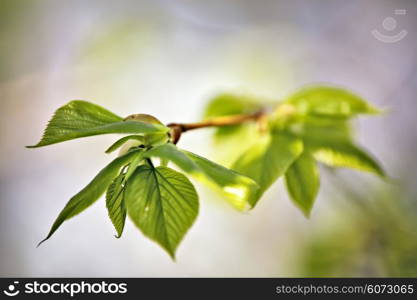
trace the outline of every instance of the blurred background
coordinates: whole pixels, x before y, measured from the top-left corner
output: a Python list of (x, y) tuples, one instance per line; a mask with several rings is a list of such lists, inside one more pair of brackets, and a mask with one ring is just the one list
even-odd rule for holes
[[(157, 0), (153, 1), (1, 0), (0, 5), (0, 129), (1, 137), (0, 180), (0, 276), (116, 276), (185, 277), (332, 276), (417, 276), (417, 130), (416, 105), (417, 83), (417, 3), (413, 1), (249, 1)], [(73, 99), (90, 100), (124, 117), (132, 113), (151, 113), (164, 122), (190, 122), (200, 120), (205, 103), (220, 92), (235, 92), (278, 100), (302, 85), (317, 82), (331, 83), (349, 88), (388, 112), (380, 117), (362, 118), (356, 123), (358, 141), (382, 162), (391, 179), (385, 182), (373, 176), (352, 171), (322, 169), (321, 191), (309, 221), (290, 203), (281, 181), (267, 192), (255, 210), (244, 214), (237, 212), (215, 193), (196, 183), (201, 199), (200, 215), (180, 246), (176, 264), (155, 244), (143, 236), (129, 221), (122, 238), (117, 241), (102, 200), (77, 217), (65, 223), (48, 242), (36, 248), (65, 203), (91, 180), (98, 171), (112, 159), (103, 150), (117, 138), (110, 135), (77, 140), (33, 150), (23, 148), (38, 141), (55, 109)], [(217, 156), (210, 130), (200, 130), (183, 135), (179, 146), (217, 161)], [(399, 37), (397, 42), (389, 43), (384, 38)], [(377, 38), (372, 33), (375, 29), (382, 35)]]

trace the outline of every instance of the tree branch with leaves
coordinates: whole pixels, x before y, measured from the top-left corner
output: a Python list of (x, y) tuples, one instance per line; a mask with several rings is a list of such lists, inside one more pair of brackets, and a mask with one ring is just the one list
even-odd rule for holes
[[(375, 159), (363, 149), (354, 143), (351, 128), (351, 120), (361, 114), (378, 114), (378, 110), (361, 98), (347, 90), (328, 86), (310, 86), (300, 90), (274, 105), (267, 105), (246, 97), (225, 94), (215, 98), (207, 105), (204, 121), (189, 124), (171, 123), (165, 126), (155, 117), (145, 114), (135, 114), (123, 118), (93, 103), (79, 100), (72, 101), (57, 110), (48, 125), (40, 142), (27, 148), (36, 148), (78, 138), (104, 134), (126, 134), (105, 151), (110, 154), (119, 149), (119, 156), (97, 174), (91, 182), (68, 202), (53, 224), (47, 236), (40, 244), (51, 237), (63, 222), (85, 210), (105, 194), (108, 213), (117, 233), (116, 237), (121, 237), (127, 215), (144, 235), (158, 243), (174, 260), (177, 247), (197, 217), (199, 209), (198, 194), (187, 176), (207, 184), (222, 193), (228, 202), (240, 211), (253, 209), (264, 193), (278, 178), (284, 177), (290, 198), (307, 218), (310, 214), (320, 186), (318, 162), (334, 167), (350, 168), (373, 173), (384, 178), (384, 172)], [(182, 134), (188, 131), (215, 126), (215, 136), (220, 139), (243, 133), (242, 143), (248, 146), (246, 150), (234, 158), (234, 163), (228, 168), (176, 146)], [(248, 126), (257, 132), (246, 137)], [(182, 172), (170, 168), (171, 163)]]

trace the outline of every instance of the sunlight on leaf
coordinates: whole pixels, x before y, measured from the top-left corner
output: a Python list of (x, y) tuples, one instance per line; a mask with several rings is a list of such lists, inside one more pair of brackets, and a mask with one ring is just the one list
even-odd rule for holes
[(213, 182), (227, 198), (233, 206), (240, 210), (247, 210), (255, 201), (259, 187), (257, 183), (248, 177), (242, 175), (232, 170), (226, 168), (196, 154), (183, 150), (183, 152), (195, 162), (202, 171), (204, 175), (203, 181), (208, 183)]
[(52, 118), (49, 122), (41, 140), (38, 144), (26, 147), (31, 148), (40, 147), (78, 138), (96, 135), (115, 133), (127, 133), (144, 134), (160, 132), (164, 133), (168, 132), (168, 128), (162, 125), (133, 121), (123, 121), (122, 118), (99, 106), (85, 101), (77, 100), (70, 102), (57, 110)]
[(303, 151), (303, 143), (299, 138), (285, 133), (273, 133), (270, 135), (265, 137), (252, 147), (236, 161), (232, 168), (240, 173), (245, 175), (256, 181), (260, 187), (256, 197), (252, 201), (251, 206), (254, 207), (261, 196), (276, 180), (286, 172), (288, 168)]
[(236, 172), (190, 152), (178, 149), (174, 144), (166, 144), (147, 151), (144, 155), (148, 157), (157, 157), (171, 161), (181, 169), (198, 180), (222, 192), (233, 206), (240, 210), (244, 210), (248, 208), (254, 200), (257, 194), (258, 186), (253, 180)]
[(330, 143), (318, 145), (309, 143), (308, 148), (312, 151), (314, 158), (321, 162), (333, 167), (340, 167), (351, 168), (376, 174), (382, 177), (385, 177), (385, 172), (376, 160), (364, 150), (353, 144), (347, 143)]
[(292, 104), (297, 108), (297, 112), (306, 115), (341, 117), (351, 117), (360, 114), (375, 114), (379, 112), (377, 109), (358, 96), (347, 90), (341, 88), (326, 86), (310, 86), (302, 89), (290, 96), (286, 103)]

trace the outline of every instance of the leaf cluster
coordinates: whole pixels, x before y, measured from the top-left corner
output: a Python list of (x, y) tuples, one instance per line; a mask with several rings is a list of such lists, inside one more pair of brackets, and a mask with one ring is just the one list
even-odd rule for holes
[[(238, 210), (253, 209), (265, 191), (280, 177), (284, 177), (291, 199), (305, 215), (309, 216), (319, 189), (320, 180), (317, 163), (323, 163), (333, 167), (348, 167), (384, 176), (383, 170), (371, 155), (354, 143), (350, 128), (351, 119), (361, 114), (376, 114), (377, 110), (361, 98), (346, 90), (324, 86), (313, 86), (302, 89), (277, 104), (271, 113), (257, 120), (261, 129), (256, 139), (243, 138), (241, 144), (246, 144), (246, 151), (236, 158), (230, 169), (191, 152), (181, 149), (172, 143), (170, 129), (153, 116), (138, 114), (123, 118), (95, 104), (80, 100), (72, 101), (57, 110), (48, 124), (40, 143), (28, 148), (45, 146), (82, 137), (113, 133), (125, 134), (105, 151), (110, 154), (119, 149), (119, 156), (100, 171), (92, 181), (69, 201), (57, 217), (44, 241), (50, 238), (64, 222), (88, 208), (104, 194), (109, 217), (115, 228), (118, 238), (122, 236), (127, 216), (146, 236), (160, 244), (174, 260), (177, 247), (197, 217), (199, 209), (199, 199), (195, 188), (188, 177), (202, 182), (219, 191)], [(252, 113), (265, 108), (255, 99), (233, 95), (219, 95), (206, 106), (205, 118), (221, 117)], [(245, 132), (246, 123), (216, 128), (216, 136), (220, 141)], [(176, 170), (170, 168), (171, 163), (176, 166)]]

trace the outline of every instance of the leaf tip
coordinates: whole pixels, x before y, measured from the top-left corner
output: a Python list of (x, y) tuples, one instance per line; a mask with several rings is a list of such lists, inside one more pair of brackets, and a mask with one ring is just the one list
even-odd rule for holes
[(37, 248), (41, 245), (50, 238), (48, 237), (50, 236), (47, 237), (39, 242), (36, 247)]
[(311, 219), (311, 209), (302, 209), (302, 212), (303, 214), (306, 219)]
[(168, 252), (170, 257), (175, 264), (177, 262), (176, 257), (176, 256), (175, 252), (173, 252), (171, 253), (170, 251)]

